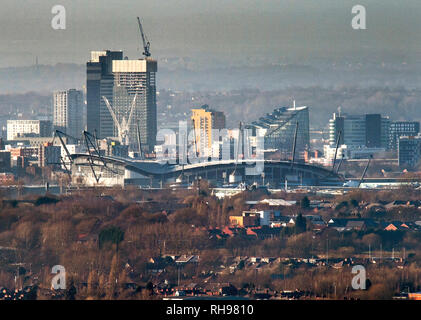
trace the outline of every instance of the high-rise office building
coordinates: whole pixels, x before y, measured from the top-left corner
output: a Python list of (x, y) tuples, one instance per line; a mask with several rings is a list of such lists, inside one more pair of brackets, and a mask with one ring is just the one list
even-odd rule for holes
[[(128, 120), (132, 103), (136, 95), (135, 106), (129, 128), (128, 134), (130, 145), (137, 145), (137, 126), (139, 126), (140, 137), (143, 151), (152, 152), (156, 143), (157, 125), (156, 92), (156, 83), (157, 61), (147, 57), (147, 59), (113, 61), (112, 66), (112, 71), (114, 76), (113, 99), (113, 109), (119, 122), (124, 118)], [(114, 136), (116, 136), (117, 129), (114, 125)]]
[(390, 121), (388, 117), (383, 117), (379, 114), (353, 115), (341, 115), (334, 112), (332, 119), (329, 120), (329, 143), (332, 147), (336, 145), (339, 133), (341, 133), (339, 144), (354, 147), (381, 148), (387, 149), (388, 145)]
[(118, 122), (122, 123), (123, 118), (128, 121), (132, 103), (136, 95), (135, 105), (129, 128), (128, 137), (133, 149), (138, 145), (138, 125), (143, 152), (152, 152), (156, 143), (157, 125), (156, 94), (156, 83), (157, 61), (150, 58), (134, 60), (123, 59), (122, 51), (96, 51), (91, 53), (91, 61), (87, 63), (87, 130), (92, 133), (96, 131), (99, 138), (118, 137), (117, 127), (103, 97), (107, 98)]
[[(197, 151), (199, 155), (204, 157), (215, 156), (219, 155), (219, 138), (219, 133), (218, 136), (218, 141), (214, 140), (216, 136), (212, 135), (212, 129), (224, 129), (226, 120), (224, 113), (212, 109), (207, 105), (205, 105), (200, 108), (196, 109), (192, 109), (192, 113), (191, 120), (192, 120), (196, 137)], [(215, 147), (217, 151), (214, 152)], [(218, 144), (215, 146), (216, 141)]]
[(297, 107), (295, 105), (291, 108), (283, 107), (275, 109), (272, 113), (267, 114), (263, 117), (249, 125), (245, 128), (250, 128), (254, 131), (252, 135), (255, 135), (257, 129), (265, 129), (266, 131), (264, 138), (264, 147), (266, 150), (270, 149), (274, 149), (278, 150), (283, 158), (289, 158), (292, 153), (296, 129), (297, 129), (296, 152), (296, 158), (303, 158), (304, 152), (310, 148), (309, 127), (309, 110), (307, 106)]
[(420, 130), (420, 124), (419, 122), (409, 121), (396, 121), (398, 122), (393, 122), (390, 124), (389, 145), (389, 149), (392, 150), (397, 150), (398, 147), (399, 137), (404, 136), (416, 136), (419, 134)]
[(84, 118), (83, 114), (85, 110), (84, 105), (83, 96), (83, 92), (75, 89), (71, 89), (69, 90), (59, 91), (55, 91), (53, 97), (54, 112), (53, 113), (53, 125), (55, 130), (59, 130), (69, 135), (74, 137), (79, 138), (84, 128), (83, 120)]
[(104, 95), (113, 105), (113, 95), (114, 77), (112, 73), (112, 61), (123, 59), (123, 51), (110, 51), (92, 51), (90, 60), (87, 64), (87, 77), (86, 90), (87, 112), (87, 131), (93, 134), (97, 134), (98, 138), (110, 137), (114, 135), (114, 125), (112, 117), (106, 106), (106, 105), (102, 98)]

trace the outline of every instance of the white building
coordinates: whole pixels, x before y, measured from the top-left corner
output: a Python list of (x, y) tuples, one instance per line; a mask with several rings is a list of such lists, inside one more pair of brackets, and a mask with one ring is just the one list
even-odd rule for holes
[(263, 226), (267, 226), (271, 223), (270, 222), (271, 211), (263, 210), (259, 211), (257, 211), (256, 214), (258, 214), (260, 218), (260, 225)]
[[(66, 147), (70, 154), (73, 154), (86, 152), (86, 151), (83, 146), (79, 145), (71, 144), (67, 144)], [(60, 144), (61, 152), (60, 150), (61, 157), (66, 164), (71, 161), (68, 158), (68, 156), (63, 146), (61, 145)], [(64, 168), (64, 165), (62, 165), (62, 168)]]
[(83, 92), (75, 89), (69, 89), (71, 90), (57, 91), (54, 92), (54, 103), (53, 122), (54, 128), (63, 132), (69, 135), (77, 138), (81, 136), (81, 133), (85, 127), (84, 123), (84, 117), (85, 107), (83, 97)]
[(50, 137), (52, 133), (52, 129), (51, 122), (44, 120), (7, 120), (7, 140), (14, 140), (21, 139), (27, 137)]
[[(386, 151), (385, 148), (369, 148), (362, 146), (361, 147), (357, 146), (341, 145), (338, 148), (336, 158), (337, 161), (343, 158), (344, 160), (351, 159), (368, 159), (372, 155)], [(331, 165), (335, 156), (336, 146), (324, 145), (324, 153), (325, 165)]]

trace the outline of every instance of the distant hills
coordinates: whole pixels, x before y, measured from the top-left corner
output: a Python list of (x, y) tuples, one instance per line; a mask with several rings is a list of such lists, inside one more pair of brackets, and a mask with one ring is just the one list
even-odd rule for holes
[[(335, 88), (352, 86), (361, 88), (374, 87), (404, 87), (408, 89), (420, 88), (421, 82), (421, 64), (392, 64), (386, 65), (380, 62), (356, 63), (341, 62), (302, 64), (276, 64), (244, 65), (234, 66), (217, 64), (188, 66), (181, 64), (168, 63), (159, 60), (158, 67), (157, 84), (158, 90), (167, 89), (182, 91), (229, 91), (247, 88), (268, 91), (283, 89), (293, 87), (312, 87)], [(21, 67), (0, 68), (0, 94), (33, 92), (50, 93), (55, 90), (74, 88), (81, 89), (86, 83), (86, 67), (82, 64), (57, 64), (53, 66), (44, 65)]]
[(50, 93), (55, 90), (67, 89), (72, 88), (81, 89), (84, 84), (85, 86), (86, 73), (84, 65), (70, 64), (58, 64), (53, 66), (43, 65), (23, 67), (0, 68), (0, 94), (22, 93), (29, 92), (35, 92)]

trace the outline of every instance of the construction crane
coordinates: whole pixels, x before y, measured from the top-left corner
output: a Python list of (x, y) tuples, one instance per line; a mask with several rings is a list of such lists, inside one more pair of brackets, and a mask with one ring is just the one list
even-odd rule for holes
[(142, 38), (144, 51), (143, 54), (145, 57), (149, 57), (151, 56), (150, 49), (150, 43), (147, 38), (145, 34), (144, 33), (141, 22), (139, 17), (137, 17), (139, 28), (141, 35)]
[(116, 127), (117, 127), (118, 135), (119, 140), (122, 145), (128, 145), (129, 143), (129, 137), (130, 127), (132, 120), (133, 112), (136, 106), (136, 104), (137, 92), (134, 97), (131, 105), (129, 111), (129, 116), (127, 120), (123, 115), (121, 122), (119, 122), (118, 118), (110, 104), (108, 100), (105, 96), (102, 96), (103, 99), (111, 115)]

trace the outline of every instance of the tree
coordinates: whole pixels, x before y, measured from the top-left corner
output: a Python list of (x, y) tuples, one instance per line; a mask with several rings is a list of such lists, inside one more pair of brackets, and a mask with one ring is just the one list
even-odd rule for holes
[(124, 231), (123, 231), (118, 227), (112, 226), (110, 227), (102, 230), (99, 234), (99, 246), (101, 249), (106, 242), (110, 242), (117, 245), (117, 251), (118, 249), (118, 244), (124, 240)]
[(301, 213), (297, 216), (295, 227), (295, 230), (297, 234), (305, 232), (306, 230), (307, 225), (306, 218), (303, 217)]
[(108, 299), (113, 299), (114, 297), (117, 285), (118, 264), (118, 258), (117, 254), (115, 254), (112, 259), (110, 271), (108, 279), (107, 298)]
[(66, 291), (65, 296), (66, 300), (75, 300), (75, 296), (77, 292), (75, 285), (74, 287), (74, 283), (73, 278), (70, 282), (69, 289)]
[(53, 197), (49, 196), (46, 195), (46, 196), (39, 197), (35, 202), (34, 205), (37, 206), (43, 205), (46, 204), (54, 204), (58, 202), (59, 202), (59, 200)]
[(146, 288), (149, 292), (150, 297), (152, 294), (153, 296), (153, 290), (154, 286), (152, 282), (149, 281), (146, 286)]
[(343, 201), (339, 203), (335, 208), (336, 211), (339, 211), (344, 208), (348, 208), (348, 203), (347, 201)]
[(352, 207), (357, 208), (359, 205), (358, 201), (355, 199), (351, 199), (349, 202)]
[(97, 280), (98, 282), (98, 276), (97, 271), (93, 270), (91, 270), (89, 274), (87, 283), (88, 287), (87, 289), (89, 297), (90, 296), (95, 296), (96, 290), (95, 291)]
[(310, 201), (306, 195), (305, 197), (301, 199), (300, 204), (301, 208), (306, 209), (310, 208)]

